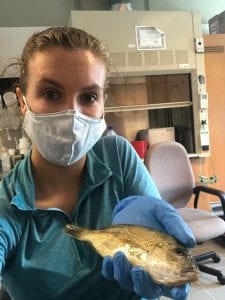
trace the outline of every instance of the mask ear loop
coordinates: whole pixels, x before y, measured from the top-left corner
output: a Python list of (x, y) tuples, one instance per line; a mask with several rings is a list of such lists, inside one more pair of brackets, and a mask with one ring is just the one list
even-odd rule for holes
[[(27, 112), (32, 113), (29, 107), (28, 106), (26, 99), (26, 98), (23, 94), (22, 98), (23, 96), (23, 100), (26, 107), (26, 115), (27, 113)], [(22, 125), (21, 129), (22, 127), (22, 138), (27, 136), (25, 131)]]
[(26, 108), (29, 112), (31, 112), (30, 108), (28, 106), (26, 99), (26, 98), (23, 94), (22, 98), (23, 96), (23, 100), (25, 104)]

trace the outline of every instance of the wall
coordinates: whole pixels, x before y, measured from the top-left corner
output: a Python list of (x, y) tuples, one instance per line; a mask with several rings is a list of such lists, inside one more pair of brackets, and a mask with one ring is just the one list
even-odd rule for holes
[[(0, 2), (0, 27), (35, 26), (66, 25), (67, 24), (70, 11), (75, 9), (80, 10), (109, 10), (109, 0), (47, 0), (43, 1), (31, 0), (5, 0)], [(131, 0), (133, 10), (174, 10), (195, 11), (200, 12), (202, 19), (202, 23), (207, 23), (210, 18), (219, 13), (225, 10), (225, 4), (224, 0), (187, 0)]]
[[(11, 27), (7, 28), (0, 28), (0, 92), (0, 100), (5, 92), (11, 90), (14, 85), (15, 81), (12, 77), (19, 77), (19, 72), (18, 68), (14, 67), (6, 68), (11, 63), (15, 63), (19, 57), (21, 53), (23, 47), (27, 39), (34, 31), (42, 30), (46, 27)], [(13, 105), (12, 107), (3, 108), (1, 100), (0, 103), (0, 156), (1, 152), (4, 148), (13, 148), (15, 149), (19, 141), (22, 136), (21, 126), (22, 124), (22, 120), (20, 115), (20, 111), (17, 105)]]
[(41, 1), (33, 0), (5, 0), (0, 2), (0, 27), (17, 27), (40, 26), (63, 25), (67, 25), (68, 20), (71, 9), (75, 9), (75, 0), (45, 0)]
[(7, 68), (7, 66), (11, 63), (15, 63), (18, 57), (19, 58), (20, 57), (23, 47), (27, 39), (30, 37), (33, 32), (38, 31), (45, 29), (45, 27), (8, 27), (1, 28), (0, 26), (0, 46), (1, 44), (0, 51), (0, 76), (7, 77), (18, 77), (19, 73), (17, 68)]
[(218, 177), (218, 181), (214, 186), (221, 189), (225, 190), (225, 161), (224, 157), (225, 149), (225, 133), (224, 126), (225, 104), (225, 49), (225, 34), (217, 34), (215, 35), (205, 35), (204, 40), (205, 46), (214, 48), (214, 51), (205, 52), (206, 80), (209, 102), (209, 124), (210, 128), (211, 158), (211, 164), (209, 165), (211, 174), (215, 173)]
[(200, 12), (200, 13), (202, 17), (202, 23), (208, 23), (208, 20), (216, 14), (217, 14), (225, 10), (225, 4), (224, 0), (218, 0), (214, 1), (210, 0), (157, 0), (148, 0), (150, 10), (189, 10), (196, 11)]

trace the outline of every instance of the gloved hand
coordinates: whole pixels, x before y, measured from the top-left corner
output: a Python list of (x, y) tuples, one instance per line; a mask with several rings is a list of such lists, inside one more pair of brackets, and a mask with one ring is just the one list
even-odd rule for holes
[[(161, 199), (149, 196), (131, 196), (124, 199), (117, 204), (113, 213), (113, 224), (124, 224), (137, 225), (157, 229), (172, 235), (188, 248), (195, 246), (195, 239), (190, 228), (188, 226), (169, 203)], [(148, 274), (143, 268), (136, 266), (133, 267), (122, 252), (117, 252), (113, 258), (107, 256), (104, 258), (102, 268), (102, 273), (105, 278), (112, 280), (116, 280), (122, 288), (130, 292), (133, 291), (142, 297), (154, 299), (163, 295), (173, 299), (182, 300), (186, 299), (189, 289), (189, 284), (186, 284), (180, 287), (169, 288), (154, 283)]]

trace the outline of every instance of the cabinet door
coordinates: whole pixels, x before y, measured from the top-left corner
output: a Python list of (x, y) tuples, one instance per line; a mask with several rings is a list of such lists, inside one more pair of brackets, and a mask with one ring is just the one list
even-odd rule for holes
[(178, 74), (176, 75), (167, 75), (166, 82), (167, 96), (168, 102), (174, 102), (189, 101), (191, 100), (190, 85), (190, 81), (189, 74)]
[[(146, 89), (145, 77), (137, 78), (133, 77), (125, 78), (122, 80), (122, 84), (111, 84), (108, 90), (108, 99), (105, 104), (106, 107), (116, 107), (116, 112), (107, 112), (105, 117), (108, 125), (112, 125), (116, 132), (131, 141), (134, 140), (139, 130), (149, 128), (148, 110), (139, 110), (129, 111), (129, 108), (135, 108), (136, 105), (143, 105), (148, 104), (148, 101)], [(121, 108), (124, 107), (128, 107), (127, 111), (122, 111)]]
[(186, 149), (188, 153), (194, 153), (195, 151), (194, 137), (193, 114), (192, 107), (176, 107), (178, 108), (155, 109), (149, 111), (149, 128), (159, 128), (174, 127), (175, 131), (175, 140), (183, 145)]
[(106, 101), (105, 106), (108, 107), (113, 106), (117, 106), (119, 112), (119, 107), (122, 106), (129, 106), (141, 104), (147, 104), (148, 102), (145, 82), (141, 83), (133, 83), (115, 84), (111, 85), (109, 89), (108, 90), (108, 101)]
[(225, 161), (224, 157), (225, 149), (225, 132), (224, 127), (225, 105), (225, 34), (212, 34), (204, 36), (205, 54), (205, 60), (206, 78), (209, 106), (208, 112), (210, 133), (210, 143), (211, 163), (208, 168), (209, 170), (209, 176), (215, 173), (218, 177), (218, 181), (216, 185), (219, 189), (225, 190)]
[(148, 97), (148, 102), (151, 104), (164, 103), (168, 102), (167, 90), (166, 83), (166, 76), (162, 75), (158, 75), (160, 76), (147, 76), (146, 78)]
[(174, 75), (165, 75), (147, 76), (146, 80), (147, 82), (148, 100), (150, 104), (164, 103), (177, 102), (187, 101), (191, 101), (190, 82), (190, 74), (176, 74)]

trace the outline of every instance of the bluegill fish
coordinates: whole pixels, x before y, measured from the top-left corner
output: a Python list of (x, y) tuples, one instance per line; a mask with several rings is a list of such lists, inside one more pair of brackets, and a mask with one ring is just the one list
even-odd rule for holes
[(130, 263), (144, 268), (155, 282), (169, 287), (172, 286), (179, 286), (185, 283), (192, 282), (198, 280), (198, 271), (195, 262), (188, 249), (183, 246), (174, 238), (162, 232), (148, 228), (138, 226), (126, 225), (116, 225), (100, 230), (91, 230), (71, 225), (67, 225), (65, 231), (70, 235), (77, 239), (89, 242), (102, 257), (107, 256), (113, 256), (118, 251), (122, 251), (126, 256)]

